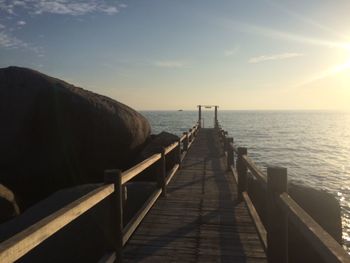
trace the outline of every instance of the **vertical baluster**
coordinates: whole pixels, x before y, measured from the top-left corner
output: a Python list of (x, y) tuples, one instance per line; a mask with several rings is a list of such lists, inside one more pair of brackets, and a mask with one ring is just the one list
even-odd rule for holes
[(236, 164), (238, 176), (238, 200), (240, 201), (244, 200), (243, 199), (242, 193), (247, 190), (247, 166), (246, 166), (244, 161), (243, 158), (244, 155), (247, 155), (247, 148), (243, 147), (239, 147), (238, 150), (238, 152)]
[(116, 245), (115, 243), (116, 262), (120, 262), (122, 263), (123, 259), (123, 254), (122, 250), (123, 246), (123, 201), (122, 194), (123, 196), (122, 183), (122, 174), (120, 170), (106, 170), (104, 174), (105, 179), (105, 183), (110, 184), (114, 184), (114, 192), (111, 197), (112, 199), (112, 214), (115, 219), (114, 230), (117, 240)]
[(287, 169), (280, 167), (267, 167), (267, 210), (268, 214), (267, 237), (267, 243), (268, 249), (267, 254), (268, 258), (268, 262), (273, 263), (288, 263), (288, 218), (287, 214), (282, 211), (277, 205), (276, 200), (280, 194), (287, 191)]

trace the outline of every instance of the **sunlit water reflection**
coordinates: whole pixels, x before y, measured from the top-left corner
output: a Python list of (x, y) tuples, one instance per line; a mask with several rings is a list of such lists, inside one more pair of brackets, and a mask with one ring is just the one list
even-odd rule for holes
[[(335, 195), (340, 202), (342, 209), (343, 239), (346, 247), (350, 252), (350, 112), (316, 111), (219, 111), (218, 118), (224, 129), (228, 131), (230, 136), (234, 137), (235, 144), (248, 147), (249, 154), (263, 170), (268, 165), (277, 165), (287, 167), (289, 180), (297, 181), (316, 188), (325, 190)], [(197, 111), (154, 111), (152, 112), (142, 112), (151, 123), (154, 134), (164, 130), (180, 135), (197, 121)], [(204, 127), (213, 127), (213, 115), (212, 111), (203, 111)]]

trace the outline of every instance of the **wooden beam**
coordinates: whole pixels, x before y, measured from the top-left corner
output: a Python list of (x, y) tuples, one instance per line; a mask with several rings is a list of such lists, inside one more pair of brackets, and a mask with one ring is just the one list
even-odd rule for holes
[(250, 215), (252, 219), (259, 236), (260, 241), (262, 242), (263, 248), (266, 253), (267, 249), (267, 232), (253, 204), (247, 192), (243, 192), (243, 198), (246, 204)]
[(288, 219), (287, 214), (282, 211), (276, 204), (276, 200), (279, 195), (284, 192), (287, 192), (287, 169), (280, 167), (267, 167), (267, 218), (268, 216), (267, 225), (267, 248), (268, 246), (267, 254), (269, 263), (288, 263)]
[(41, 243), (66, 225), (81, 215), (114, 192), (114, 184), (108, 184), (100, 187), (94, 190), (43, 219), (0, 244), (0, 262), (13, 262), (17, 260)]
[(262, 186), (266, 188), (267, 179), (266, 178), (264, 175), (250, 158), (246, 155), (244, 155), (243, 158), (243, 160), (245, 164), (249, 170), (257, 179), (262, 185)]
[(315, 220), (292, 199), (287, 193), (282, 193), (279, 197), (278, 205), (282, 209), (288, 214), (289, 220), (310, 243), (325, 261), (331, 263), (350, 263), (350, 257), (340, 244), (318, 224)]
[(176, 172), (179, 168), (180, 167), (179, 164), (175, 164), (173, 168), (171, 169), (167, 175), (166, 184), (167, 185), (168, 185), (175, 174)]
[(158, 188), (144, 204), (142, 207), (130, 221), (123, 231), (123, 246), (125, 245), (138, 226), (151, 208), (157, 200), (161, 194), (162, 190)]
[(132, 179), (138, 175), (143, 171), (159, 160), (161, 158), (161, 154), (159, 153), (157, 154), (155, 154), (141, 162), (131, 168), (127, 170), (122, 173), (122, 184), (124, 184)]
[(115, 248), (115, 255), (117, 263), (122, 263), (123, 259), (123, 201), (123, 191), (122, 178), (122, 174), (120, 170), (107, 170), (104, 172), (105, 176), (105, 183), (113, 183), (115, 190), (112, 196), (111, 209), (112, 218), (115, 223), (112, 227), (111, 231), (113, 232), (116, 237), (116, 243), (114, 244)]
[(178, 142), (176, 142), (172, 144), (165, 148), (165, 155), (167, 155), (169, 153), (178, 146)]

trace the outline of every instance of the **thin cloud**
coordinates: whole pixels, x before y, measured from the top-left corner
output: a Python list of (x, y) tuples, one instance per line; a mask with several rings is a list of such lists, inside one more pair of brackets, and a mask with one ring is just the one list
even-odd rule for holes
[(299, 53), (280, 53), (282, 54), (264, 55), (250, 58), (248, 61), (248, 63), (258, 63), (268, 61), (277, 60), (281, 60), (293, 58), (303, 56), (303, 54)]
[(158, 61), (154, 62), (154, 64), (156, 67), (167, 68), (182, 68), (186, 66), (187, 64), (186, 62), (174, 60), (164, 60), (162, 61)]
[(7, 33), (3, 31), (1, 32), (0, 33), (0, 48), (21, 49), (29, 50), (39, 55), (40, 56), (44, 56), (43, 51), (41, 47), (37, 47), (30, 44)]
[(254, 25), (241, 22), (224, 19), (221, 19), (223, 25), (227, 27), (236, 31), (246, 33), (268, 37), (274, 39), (279, 39), (287, 41), (291, 41), (297, 43), (312, 45), (318, 46), (322, 46), (330, 48), (348, 48), (348, 44), (343, 42), (338, 42), (301, 35), (285, 31), (281, 31), (270, 28), (257, 25)]
[[(95, 13), (101, 13), (109, 15), (113, 15), (119, 12), (121, 8), (125, 8), (128, 6), (118, 1), (100, 0), (59, 0), (55, 1), (49, 0), (16, 0), (12, 1), (8, 0), (0, 0), (0, 13), (6, 15), (9, 19), (16, 18), (20, 15), (27, 14), (29, 18), (36, 15), (47, 14), (78, 16)], [(30, 50), (36, 53), (40, 56), (44, 56), (42, 48), (34, 46), (14, 36), (11, 28), (7, 29), (4, 25), (0, 24), (0, 47), (5, 48), (13, 48)], [(25, 25), (27, 21), (21, 20), (16, 23), (19, 29)]]
[(225, 50), (224, 55), (228, 57), (231, 56), (233, 56), (237, 54), (239, 50), (239, 49), (238, 45), (237, 47), (232, 48), (234, 49)]
[(26, 25), (26, 22), (22, 20), (18, 21), (17, 24), (18, 26), (22, 26)]
[(33, 0), (13, 1), (8, 1), (0, 0), (0, 10), (12, 15), (19, 11), (25, 11), (32, 15), (37, 15), (47, 13), (65, 15), (70, 15), (77, 16), (98, 12), (107, 14), (112, 15), (118, 13), (121, 8), (125, 8), (127, 5), (115, 2), (99, 0), (63, 0), (55, 1)]
[(27, 48), (29, 45), (21, 40), (15, 37), (9, 35), (4, 32), (0, 32), (0, 47), (13, 48), (18, 48), (22, 47), (23, 48)]

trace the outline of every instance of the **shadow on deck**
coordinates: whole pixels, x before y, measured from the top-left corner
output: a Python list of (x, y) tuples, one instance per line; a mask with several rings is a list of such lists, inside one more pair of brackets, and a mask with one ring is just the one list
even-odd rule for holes
[(198, 136), (183, 162), (182, 167), (168, 186), (168, 197), (159, 199), (123, 249), (125, 262), (266, 262), (266, 257), (252, 221), (244, 203), (238, 203), (236, 199), (237, 189), (231, 174), (226, 171), (224, 154), (215, 129), (201, 129)]

